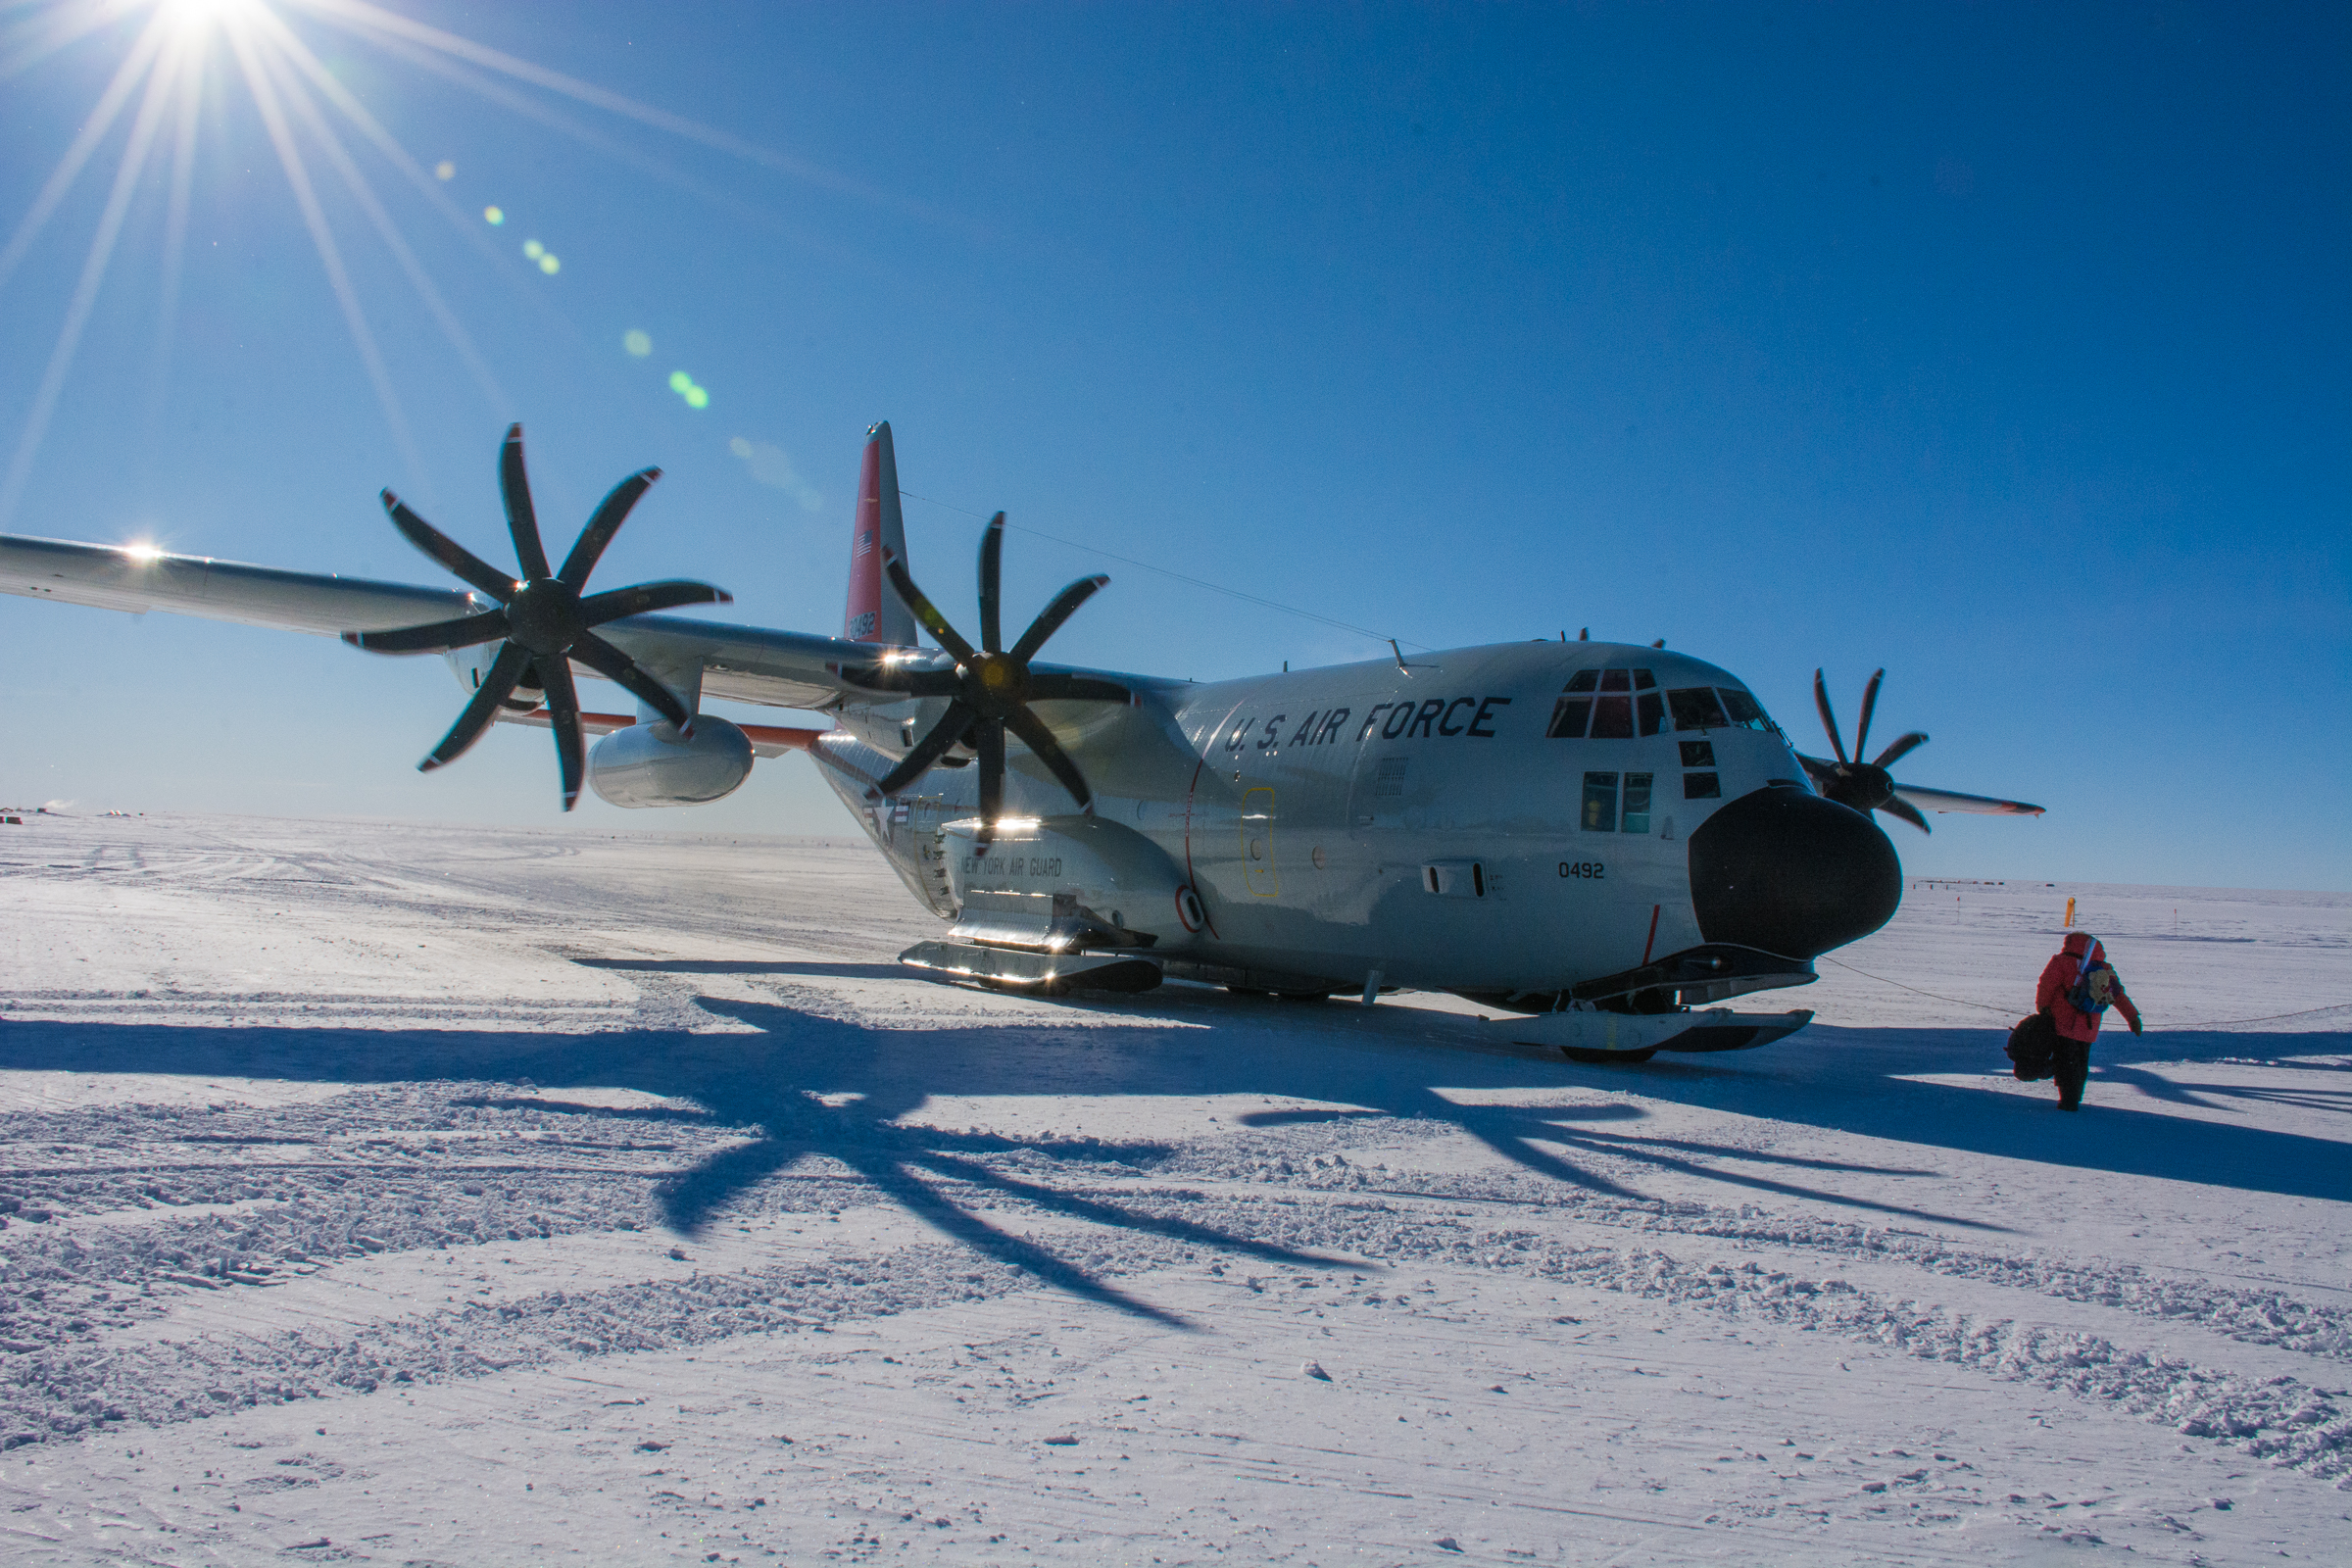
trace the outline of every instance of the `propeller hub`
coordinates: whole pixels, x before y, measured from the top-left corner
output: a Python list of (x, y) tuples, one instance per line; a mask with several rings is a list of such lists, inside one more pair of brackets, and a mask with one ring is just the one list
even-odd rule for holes
[(1028, 673), (1026, 662), (1002, 653), (983, 653), (968, 670), (972, 700), (988, 716), (1000, 716), (1024, 703), (1027, 699)]
[(516, 590), (507, 606), (512, 640), (536, 655), (557, 656), (567, 654), (588, 629), (580, 610), (579, 592), (556, 576), (531, 578)]
[(1849, 763), (1837, 769), (1837, 783), (1827, 794), (1829, 798), (1851, 809), (1866, 812), (1882, 808), (1894, 797), (1893, 781), (1887, 769), (1869, 763)]

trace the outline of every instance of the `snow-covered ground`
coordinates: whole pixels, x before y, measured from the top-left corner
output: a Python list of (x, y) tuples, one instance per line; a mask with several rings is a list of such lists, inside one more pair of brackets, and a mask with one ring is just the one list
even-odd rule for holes
[[(444, 1564), (803, 1561), (1413, 1563), (2336, 1560), (2352, 1552), (2352, 898), (2127, 887), (1915, 884), (1890, 928), (1824, 961), (1814, 1027), (1762, 1052), (1595, 1068), (1498, 1044), (1470, 1004), (1431, 997), (1303, 1006), (1177, 985), (1134, 1000), (1038, 1002), (936, 985), (892, 962), (931, 923), (859, 842), (564, 834), (224, 818), (29, 819), (0, 842), (0, 1550), (11, 1563), (340, 1560)], [(2006, 1077), (2001, 1050), (2073, 894), (2149, 1016), (2149, 1035), (2105, 1039), (2083, 1113)]]

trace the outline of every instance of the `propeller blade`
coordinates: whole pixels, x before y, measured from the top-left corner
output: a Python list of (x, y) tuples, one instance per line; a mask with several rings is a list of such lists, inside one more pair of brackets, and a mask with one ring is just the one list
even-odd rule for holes
[(538, 530), (523, 461), (521, 425), (517, 422), (510, 425), (500, 456), (500, 476), (502, 495), (511, 534), (524, 579), (535, 579), (550, 576), (550, 568)]
[(1005, 514), (1000, 510), (991, 519), (984, 533), (979, 552), (979, 607), (981, 621), (981, 647), (987, 653), (1003, 652), (1001, 612), (1001, 563)]
[(1028, 708), (1021, 708), (1006, 715), (1004, 722), (1029, 748), (1070, 794), (1082, 811), (1091, 809), (1091, 792), (1082, 773), (1056, 741), (1047, 726)]
[(1803, 754), (1794, 754), (1819, 794), (1827, 796), (1839, 779), (1836, 766), (1827, 760), (1810, 757)]
[(1077, 580), (1064, 588), (1031, 624), (1010, 652), (1010, 658), (1024, 664), (1076, 610), (1110, 580), (1106, 575), (1097, 575)]
[(416, 547), (456, 575), (504, 605), (518, 587), (513, 575), (484, 563), (420, 517), (388, 488), (380, 491), (380, 500), (396, 528)]
[(1912, 731), (1904, 734), (1888, 745), (1876, 760), (1874, 765), (1885, 769), (1930, 740), (1926, 732)]
[(1131, 703), (1134, 697), (1129, 689), (1116, 683), (1089, 676), (1060, 672), (1048, 672), (1031, 676), (1030, 692), (1031, 701), (1061, 701), (1066, 700)]
[(887, 664), (840, 665), (827, 666), (846, 683), (867, 692), (923, 697), (953, 697), (961, 694), (964, 682), (955, 671), (923, 668), (912, 669)]
[(1924, 833), (1932, 833), (1932, 828), (1922, 813), (1907, 801), (1897, 796), (1891, 797), (1878, 808), (1910, 823)]
[(446, 736), (418, 764), (418, 771), (429, 772), (458, 759), (476, 741), (493, 720), (500, 706), (515, 686), (531, 657), (528, 652), (513, 642), (505, 643), (479, 687)]
[(984, 843), (1002, 814), (1004, 775), (1004, 726), (1002, 720), (983, 720), (977, 727), (976, 745), (979, 766), (979, 803), (981, 825), (980, 841)]
[(975, 715), (975, 710), (959, 700), (951, 704), (940, 720), (900, 763), (875, 784), (875, 790), (882, 795), (893, 795), (923, 774), (961, 738)]
[(903, 562), (892, 552), (885, 549), (883, 563), (886, 575), (903, 602), (959, 663), (969, 665), (978, 662), (978, 654), (953, 627), (916, 586)]
[(1913, 786), (1896, 786), (1896, 795), (1915, 807), (1938, 812), (1961, 812), (1990, 814), (2043, 814), (2045, 808), (2032, 804)]
[(544, 663), (541, 669), (561, 771), (564, 811), (572, 810), (576, 803), (584, 770), (584, 750), (576, 689), (567, 659), (559, 657)]
[(606, 496), (579, 536), (557, 575), (576, 590), (582, 587), (612, 539), (645, 491), (662, 474), (659, 467), (650, 467), (624, 478)]
[(343, 632), (342, 639), (353, 647), (381, 654), (409, 654), (441, 652), (476, 645), (505, 637), (510, 629), (506, 612), (503, 608), (462, 617), (414, 627), (368, 632)]
[(569, 652), (569, 657), (618, 684), (659, 712), (684, 734), (692, 732), (692, 716), (677, 696), (615, 646), (591, 632), (584, 634)]
[(689, 580), (663, 580), (616, 589), (585, 597), (578, 604), (584, 624), (591, 627), (626, 616), (698, 604), (732, 604), (731, 595), (711, 585)]
[(1817, 667), (1814, 685), (1814, 691), (1818, 711), (1838, 763), (1842, 765), (1849, 761), (1841, 740), (1827, 690), (1823, 670)]
[(1886, 671), (1882, 668), (1874, 672), (1866, 685), (1862, 703), (1859, 724), (1852, 754), (1857, 760), (1865, 755), (1867, 735), (1871, 724), (1876, 703)]

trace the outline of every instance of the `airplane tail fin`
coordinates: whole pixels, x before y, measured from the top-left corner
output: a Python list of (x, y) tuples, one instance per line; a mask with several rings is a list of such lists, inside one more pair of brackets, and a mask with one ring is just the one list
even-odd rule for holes
[(850, 641), (910, 646), (918, 642), (915, 616), (886, 585), (881, 564), (885, 548), (904, 562), (907, 559), (891, 429), (885, 420), (870, 427), (863, 457), (856, 514), (843, 636)]

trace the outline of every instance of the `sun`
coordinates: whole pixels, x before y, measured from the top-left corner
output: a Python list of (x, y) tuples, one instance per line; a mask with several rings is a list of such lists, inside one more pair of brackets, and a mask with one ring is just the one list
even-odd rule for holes
[(170, 18), (183, 31), (201, 30), (230, 20), (238, 13), (247, 9), (252, 0), (161, 0), (158, 10)]

